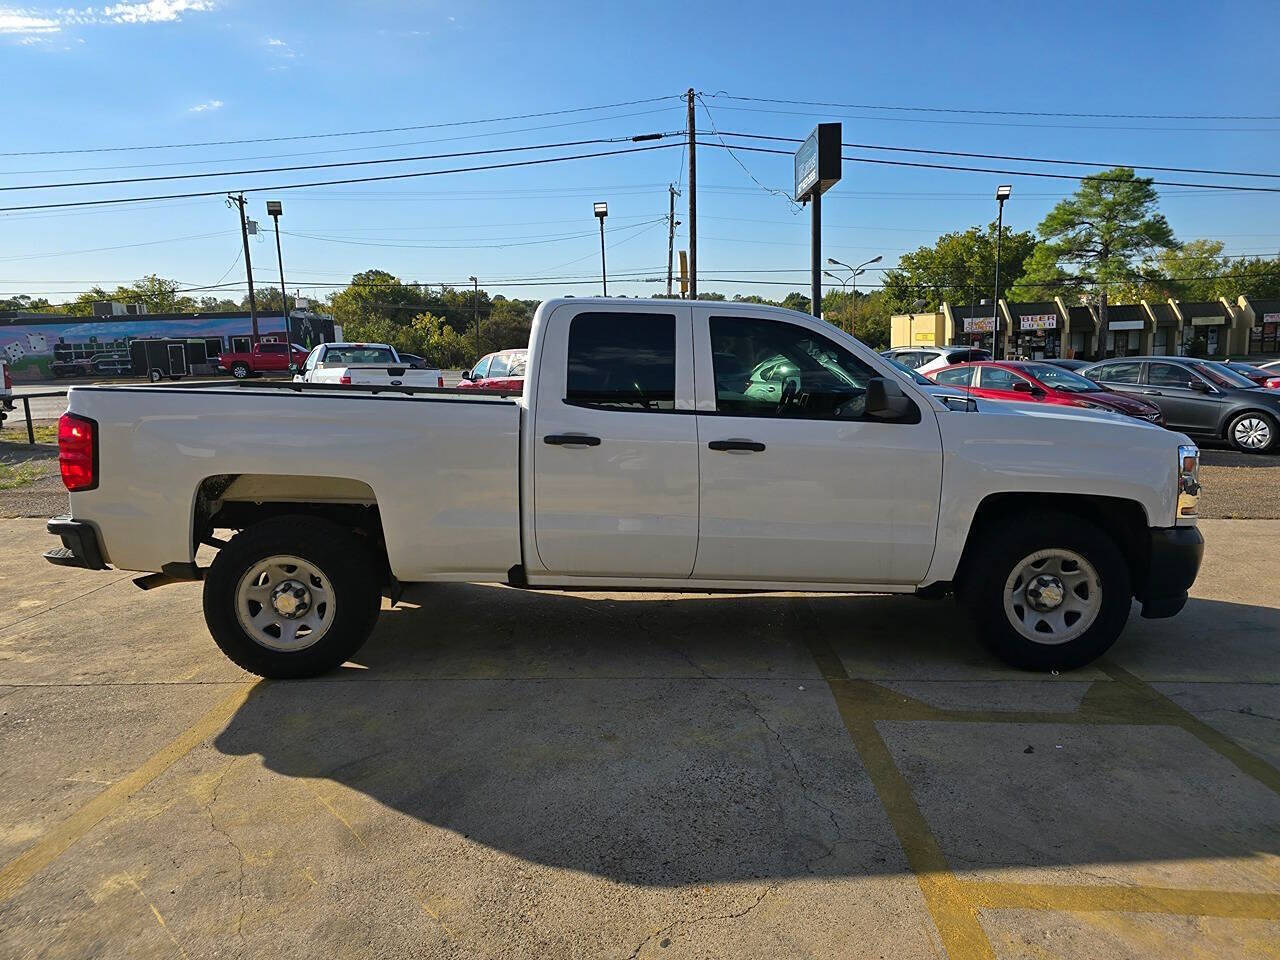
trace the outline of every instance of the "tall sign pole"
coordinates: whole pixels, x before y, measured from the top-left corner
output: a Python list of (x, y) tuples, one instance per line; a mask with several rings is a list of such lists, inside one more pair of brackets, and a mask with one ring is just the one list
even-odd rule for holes
[(251, 323), (252, 343), (256, 345), (259, 341), (259, 332), (249, 244), (245, 208), (246, 201), (243, 193), (228, 196), (228, 205), (235, 205), (238, 209), (242, 235), (243, 251), (246, 268)]
[(820, 123), (795, 153), (795, 201), (801, 203), (809, 203), (811, 207), (811, 313), (816, 317), (822, 317), (821, 195), (841, 179), (842, 171), (841, 145), (842, 125), (838, 123)]

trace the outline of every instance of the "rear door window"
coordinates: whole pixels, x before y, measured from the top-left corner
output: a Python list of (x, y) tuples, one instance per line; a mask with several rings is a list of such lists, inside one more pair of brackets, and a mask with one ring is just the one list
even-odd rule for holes
[(1088, 378), (1098, 382), (1129, 384), (1138, 384), (1140, 376), (1141, 364), (1134, 362), (1104, 364), (1089, 369)]
[(568, 339), (568, 373), (565, 399), (567, 403), (598, 408), (641, 411), (669, 411), (675, 409), (676, 363), (676, 319), (674, 315), (654, 314), (582, 313), (572, 319)]

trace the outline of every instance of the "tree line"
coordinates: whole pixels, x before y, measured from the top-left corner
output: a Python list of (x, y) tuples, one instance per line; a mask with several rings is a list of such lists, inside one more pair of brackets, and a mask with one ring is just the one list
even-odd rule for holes
[[(1220, 240), (1178, 241), (1159, 207), (1153, 180), (1136, 176), (1133, 169), (1120, 167), (1085, 178), (1077, 191), (1057, 204), (1032, 232), (1004, 228), (1000, 239), (1001, 285), (998, 295), (1022, 302), (1063, 298), (1068, 304), (1094, 303), (1104, 315), (1109, 302), (1218, 299), (1224, 297), (1280, 298), (1280, 256), (1228, 257)], [(387, 343), (446, 368), (466, 367), (489, 351), (526, 345), (537, 300), (509, 299), (486, 291), (404, 281), (385, 270), (371, 269), (354, 275), (349, 285), (317, 304), (316, 309), (333, 314), (348, 339)], [(993, 296), (997, 226), (995, 222), (941, 235), (934, 243), (902, 255), (897, 265), (884, 271), (882, 289), (851, 292), (828, 288), (822, 299), (823, 317), (877, 349), (888, 345), (891, 314), (939, 310), (941, 303), (974, 304)], [(89, 316), (96, 300), (146, 304), (149, 314), (246, 310), (249, 303), (214, 296), (192, 297), (181, 292), (180, 283), (152, 275), (112, 291), (96, 287), (63, 304), (22, 296), (0, 301), (0, 310), (25, 310)], [(773, 304), (809, 313), (810, 297), (795, 290), (779, 299), (705, 292), (698, 299)], [(256, 290), (258, 309), (273, 311), (296, 305), (276, 287)]]

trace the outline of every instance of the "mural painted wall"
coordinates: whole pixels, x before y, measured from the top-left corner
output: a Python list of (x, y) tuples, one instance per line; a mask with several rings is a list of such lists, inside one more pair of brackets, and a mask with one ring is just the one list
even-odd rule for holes
[[(27, 319), (0, 320), (0, 351), (17, 381), (51, 379), (56, 375), (50, 366), (58, 359), (83, 358), (104, 354), (128, 356), (130, 340), (142, 338), (220, 338), (225, 348), (230, 348), (230, 337), (249, 335), (251, 326), (248, 315), (216, 316), (178, 318), (116, 317), (52, 321)], [(292, 339), (307, 348), (332, 337), (332, 321), (326, 316), (291, 317)], [(259, 317), (260, 336), (283, 338), (284, 331), (282, 317)]]

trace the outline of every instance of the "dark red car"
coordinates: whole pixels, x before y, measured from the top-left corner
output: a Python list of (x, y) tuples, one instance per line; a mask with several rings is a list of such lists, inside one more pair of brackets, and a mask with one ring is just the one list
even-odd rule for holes
[(465, 371), (457, 389), (489, 390), (515, 392), (522, 392), (528, 349), (509, 349), (486, 355), (469, 371)]
[(1258, 385), (1270, 389), (1280, 389), (1280, 370), (1263, 368), (1255, 365), (1237, 361), (1227, 361), (1223, 364), (1233, 371), (1244, 376)]
[(1048, 363), (1032, 361), (992, 361), (961, 364), (941, 369), (929, 374), (936, 382), (955, 387), (968, 388), (972, 395), (980, 398), (1034, 402), (1109, 410), (1163, 426), (1164, 418), (1160, 409), (1153, 404), (1130, 395), (1111, 390), (1071, 371)]

